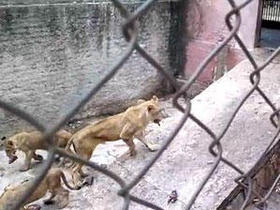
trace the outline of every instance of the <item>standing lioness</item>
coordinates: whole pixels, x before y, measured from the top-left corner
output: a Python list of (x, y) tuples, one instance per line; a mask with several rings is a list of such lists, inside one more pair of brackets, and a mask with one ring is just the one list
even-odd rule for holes
[[(17, 158), (16, 154), (15, 154), (17, 150), (20, 150), (24, 152), (26, 157), (25, 158), (25, 162), (24, 166), (21, 170), (21, 171), (25, 171), (29, 169), (30, 169), (31, 160), (32, 158), (39, 161), (42, 161), (43, 157), (42, 156), (35, 153), (36, 149), (44, 149), (44, 150), (48, 149), (48, 143), (43, 139), (43, 135), (41, 132), (37, 131), (33, 131), (31, 132), (22, 132), (15, 135), (14, 135), (8, 139), (2, 139), (5, 141), (4, 144), (6, 154), (9, 158), (9, 164), (13, 163)], [(72, 136), (72, 134), (66, 131), (61, 129), (54, 136), (54, 142), (55, 140), (57, 146), (63, 148), (67, 145), (67, 143)]]
[[(153, 96), (151, 100), (145, 101), (143, 100), (136, 105), (129, 108), (124, 112), (104, 119), (96, 123), (87, 126), (74, 134), (69, 141), (65, 149), (68, 151), (72, 143), (73, 145), (74, 151), (81, 157), (87, 160), (89, 160), (93, 152), (97, 145), (106, 141), (113, 141), (121, 139), (128, 145), (129, 149), (130, 155), (136, 155), (135, 146), (132, 139), (135, 137), (137, 138), (142, 142), (151, 150), (155, 150), (154, 146), (144, 141), (144, 131), (149, 122), (159, 123), (162, 117), (161, 112), (157, 96)], [(76, 185), (79, 179), (79, 175), (83, 175), (81, 163), (75, 163), (73, 170), (73, 181)]]

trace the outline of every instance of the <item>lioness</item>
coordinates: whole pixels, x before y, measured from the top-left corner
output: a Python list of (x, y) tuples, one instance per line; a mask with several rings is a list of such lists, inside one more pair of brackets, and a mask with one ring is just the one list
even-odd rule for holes
[[(81, 157), (87, 160), (89, 160), (93, 152), (97, 145), (106, 141), (113, 141), (121, 139), (128, 145), (130, 155), (132, 156), (136, 154), (135, 147), (133, 140), (134, 137), (138, 138), (150, 151), (155, 151), (157, 148), (144, 140), (144, 131), (149, 122), (159, 123), (162, 117), (158, 99), (156, 96), (153, 96), (151, 100), (146, 101), (142, 100), (138, 102), (138, 104), (129, 108), (124, 112), (118, 114), (104, 119), (96, 123), (89, 125), (75, 133), (71, 138), (68, 143), (65, 149), (69, 150), (71, 145), (73, 144), (74, 151)], [(84, 175), (81, 169), (83, 164), (79, 163), (75, 163), (73, 167), (72, 175), (74, 184), (77, 185), (80, 177)]]
[[(25, 162), (24, 167), (19, 171), (25, 171), (29, 169), (30, 169), (31, 160), (32, 158), (38, 161), (42, 161), (43, 157), (42, 156), (35, 153), (36, 149), (47, 149), (48, 147), (48, 143), (42, 139), (43, 135), (41, 132), (37, 131), (33, 131), (31, 132), (22, 132), (15, 135), (5, 140), (5, 137), (4, 139), (5, 143), (4, 144), (6, 154), (9, 158), (9, 164), (13, 163), (18, 158), (15, 154), (17, 150), (20, 150), (24, 152), (26, 156), (25, 158)], [(66, 145), (69, 140), (72, 136), (72, 134), (66, 131), (61, 129), (54, 136), (54, 140), (56, 143), (58, 147), (65, 148)]]
[[(48, 199), (44, 200), (44, 204), (51, 204), (54, 202), (53, 199), (56, 195), (59, 201), (58, 206), (60, 208), (64, 208), (69, 202), (69, 191), (61, 186), (61, 178), (64, 183), (69, 189), (73, 190), (77, 190), (80, 188), (75, 188), (69, 185), (64, 174), (61, 169), (57, 168), (51, 168), (48, 173), (37, 188), (29, 197), (27, 201), (22, 205), (21, 210), (26, 209), (24, 206), (43, 197), (49, 191), (51, 195)], [(26, 190), (31, 186), (33, 180), (25, 180), (17, 186), (13, 187), (9, 187), (9, 186), (5, 188), (3, 193), (0, 198), (0, 210), (7, 210), (11, 209), (11, 205), (14, 204), (15, 200), (21, 197)]]

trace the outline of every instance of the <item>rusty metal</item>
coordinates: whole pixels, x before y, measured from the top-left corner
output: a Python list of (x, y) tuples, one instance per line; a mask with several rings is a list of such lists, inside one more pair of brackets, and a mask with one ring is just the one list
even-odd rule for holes
[[(130, 190), (139, 183), (139, 182), (168, 147), (174, 139), (187, 120), (191, 120), (204, 130), (213, 140), (209, 147), (209, 151), (216, 159), (214, 164), (200, 184), (187, 205), (186, 209), (190, 209), (206, 184), (221, 161), (240, 174), (235, 180), (240, 189), (244, 189), (245, 197), (241, 210), (247, 206), (251, 196), (254, 195), (259, 198), (259, 203), (265, 204), (280, 177), (279, 175), (266, 195), (262, 196), (252, 188), (253, 182), (251, 172), (244, 173), (242, 169), (235, 165), (229, 160), (223, 157), (223, 149), (220, 142), (226, 133), (239, 110), (253, 92), (257, 92), (272, 109), (270, 121), (277, 129), (273, 138), (268, 146), (254, 166), (254, 168), (267, 153), (274, 144), (280, 132), (279, 119), (279, 109), (276, 108), (265, 93), (261, 89), (258, 85), (261, 79), (261, 73), (265, 68), (280, 52), (280, 48), (275, 51), (262, 65), (258, 65), (255, 60), (238, 35), (238, 31), (242, 22), (240, 11), (254, 0), (247, 0), (238, 6), (234, 0), (227, 0), (232, 10), (225, 15), (225, 22), (228, 28), (229, 33), (205, 59), (189, 79), (182, 85), (171, 75), (150, 55), (137, 43), (138, 31), (136, 22), (138, 18), (146, 14), (151, 6), (157, 0), (147, 0), (137, 9), (131, 14), (119, 0), (111, 0), (114, 6), (119, 10), (125, 21), (122, 26), (123, 35), (128, 43), (128, 47), (124, 53), (110, 69), (109, 73), (94, 87), (93, 87), (80, 103), (75, 106), (53, 127), (48, 127), (39, 122), (29, 114), (8, 103), (5, 102), (0, 99), (0, 107), (5, 110), (23, 119), (44, 133), (44, 138), (49, 144), (47, 161), (45, 161), (39, 175), (34, 179), (33, 184), (17, 202), (9, 209), (19, 209), (20, 206), (36, 188), (42, 180), (54, 161), (55, 153), (67, 157), (75, 161), (81, 162), (90, 167), (106, 175), (118, 183), (121, 188), (118, 193), (124, 200), (123, 209), (128, 209), (131, 202), (135, 202), (141, 205), (154, 209), (162, 209), (162, 208), (150, 202), (134, 196), (130, 194)], [(68, 153), (64, 150), (54, 146), (51, 140), (54, 133), (65, 124), (102, 88), (118, 71), (131, 55), (134, 50), (136, 51), (145, 59), (169, 82), (176, 92), (173, 99), (173, 106), (184, 114), (181, 119), (170, 134), (167, 140), (156, 155), (150, 161), (135, 177), (131, 182), (127, 183), (118, 175), (109, 170), (99, 166), (91, 161), (87, 161), (73, 154)], [(221, 133), (217, 134), (195, 116), (191, 112), (191, 102), (186, 93), (205, 69), (205, 68), (225, 46), (234, 39), (250, 62), (254, 70), (250, 75), (250, 81), (252, 86), (244, 98), (241, 99), (238, 106), (234, 109), (233, 113)], [(177, 102), (182, 97), (185, 99), (184, 104)]]

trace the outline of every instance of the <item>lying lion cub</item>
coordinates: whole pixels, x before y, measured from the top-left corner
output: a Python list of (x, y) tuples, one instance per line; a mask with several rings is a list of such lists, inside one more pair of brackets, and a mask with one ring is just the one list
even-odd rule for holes
[[(75, 188), (71, 187), (67, 181), (65, 176), (61, 169), (57, 168), (52, 168), (45, 177), (35, 191), (31, 194), (26, 202), (22, 205), (21, 210), (26, 209), (24, 206), (43, 197), (48, 191), (51, 194), (49, 198), (43, 201), (46, 204), (51, 204), (55, 201), (51, 200), (56, 196), (57, 200), (59, 201), (58, 206), (59, 208), (63, 208), (68, 205), (69, 201), (69, 191), (62, 187), (61, 182), (61, 178), (64, 183), (69, 189), (73, 190), (77, 190), (80, 188)], [(3, 193), (0, 198), (0, 210), (7, 210), (11, 209), (10, 205), (14, 204), (16, 199), (21, 197), (24, 192), (31, 186), (32, 180), (24, 180), (20, 185), (13, 187), (9, 187), (9, 186), (5, 188)]]
[[(129, 108), (124, 112), (104, 119), (96, 123), (87, 126), (79, 131), (75, 133), (69, 141), (65, 149), (69, 150), (71, 145), (73, 144), (74, 151), (81, 157), (87, 160), (89, 160), (93, 152), (97, 145), (106, 141), (113, 141), (121, 139), (128, 145), (130, 154), (132, 156), (136, 154), (135, 147), (133, 140), (134, 137), (138, 138), (148, 148), (152, 151), (156, 150), (155, 146), (148, 143), (144, 140), (144, 131), (149, 122), (159, 123), (162, 117), (161, 112), (157, 96), (153, 96), (151, 100), (146, 101), (142, 100), (138, 102), (138, 104)], [(83, 164), (79, 163), (75, 163), (72, 171), (73, 181), (75, 185), (79, 182), (80, 176), (84, 175), (81, 169)]]
[[(43, 141), (43, 135), (41, 132), (37, 131), (34, 131), (30, 132), (22, 132), (15, 135), (6, 140), (5, 141), (4, 145), (6, 154), (9, 158), (9, 164), (13, 163), (18, 158), (15, 154), (17, 150), (20, 150), (24, 152), (26, 156), (24, 167), (19, 171), (25, 171), (29, 169), (30, 169), (31, 160), (32, 158), (38, 161), (42, 161), (43, 157), (42, 156), (35, 153), (36, 149), (47, 149), (48, 145), (46, 141)], [(72, 134), (64, 130), (59, 130), (54, 136), (54, 141), (56, 142), (59, 147), (65, 148), (66, 145), (69, 140), (72, 136)]]

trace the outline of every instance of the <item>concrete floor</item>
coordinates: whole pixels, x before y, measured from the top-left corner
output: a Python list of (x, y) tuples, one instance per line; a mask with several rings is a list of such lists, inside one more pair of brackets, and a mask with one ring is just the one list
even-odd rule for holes
[[(170, 146), (138, 185), (132, 190), (132, 194), (156, 204), (165, 209), (183, 210), (198, 186), (216, 160), (208, 153), (208, 147), (212, 139), (192, 121), (188, 120), (184, 127), (177, 136)], [(245, 171), (251, 167), (274, 135), (275, 129), (269, 122), (269, 117), (272, 112), (270, 108), (258, 94), (254, 93), (242, 107), (222, 141), (224, 157), (230, 160)], [(251, 87), (249, 80), (249, 74), (252, 70), (248, 62), (243, 61), (222, 78), (211, 85), (204, 91), (192, 100), (192, 113), (210, 127), (217, 135), (223, 130), (235, 108)], [(95, 177), (94, 184), (77, 192), (70, 192), (70, 203), (66, 209), (101, 210), (115, 210), (122, 209), (123, 199), (117, 196), (119, 187), (114, 181), (95, 171), (88, 169)], [(137, 144), (137, 156), (133, 158), (128, 157), (124, 154), (128, 148), (120, 141), (113, 144), (108, 143), (99, 147), (91, 160), (106, 164), (106, 167), (123, 177), (127, 182), (131, 181), (144, 166), (156, 154), (149, 152), (141, 143)], [(236, 185), (233, 180), (238, 174), (226, 165), (220, 164), (196, 201), (192, 209), (207, 210), (215, 209)], [(171, 106), (170, 99), (162, 103), (170, 117), (163, 120), (160, 127), (154, 124), (148, 127), (147, 138), (162, 145), (183, 115)], [(262, 78), (260, 86), (278, 108), (280, 104), (280, 77), (279, 64), (271, 64), (262, 74)], [(0, 157), (4, 162), (0, 184), (0, 190), (9, 183), (18, 181), (25, 176), (34, 176), (40, 165), (26, 173), (18, 173), (20, 162), (7, 166), (3, 152), (0, 152)], [(178, 193), (178, 201), (173, 204), (167, 205), (168, 195), (175, 189)], [(132, 202), (130, 210), (140, 210), (149, 209)], [(54, 207), (43, 207), (44, 210), (56, 208)]]

